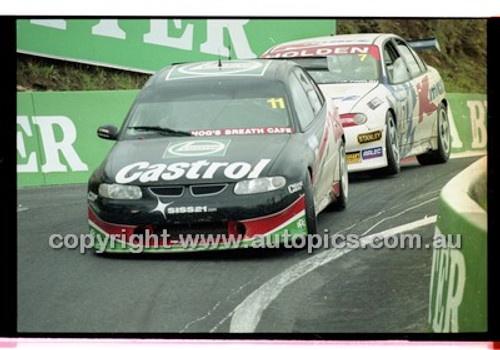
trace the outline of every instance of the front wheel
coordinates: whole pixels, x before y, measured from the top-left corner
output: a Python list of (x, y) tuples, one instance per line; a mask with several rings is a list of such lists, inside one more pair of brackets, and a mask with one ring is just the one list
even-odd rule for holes
[(307, 231), (308, 235), (312, 235), (316, 234), (317, 228), (317, 219), (315, 209), (313, 192), (310, 175), (307, 173), (304, 180), (305, 203), (306, 209), (306, 219)]
[(421, 165), (427, 165), (445, 163), (449, 158), (451, 150), (451, 145), (450, 130), (448, 116), (446, 108), (443, 104), (440, 104), (438, 111), (438, 119), (437, 123), (438, 131), (438, 149), (424, 154), (418, 155), (417, 159)]
[(386, 133), (385, 142), (386, 154), (388, 165), (380, 170), (375, 172), (377, 176), (378, 175), (382, 175), (386, 176), (395, 175), (400, 172), (400, 155), (398, 134), (397, 127), (394, 117), (391, 112), (388, 111), (386, 115)]

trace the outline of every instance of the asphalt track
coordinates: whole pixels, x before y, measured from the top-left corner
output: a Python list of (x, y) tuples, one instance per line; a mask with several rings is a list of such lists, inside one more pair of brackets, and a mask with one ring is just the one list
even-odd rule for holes
[(319, 232), (331, 234), (340, 232), (357, 234), (368, 238), (377, 233), (397, 235), (402, 232), (419, 233), (423, 238), (424, 249), (360, 249), (345, 251), (317, 248), (310, 254), (305, 250), (248, 250), (187, 254), (137, 255), (98, 255), (91, 252), (83, 254), (71, 249), (52, 249), (48, 242), (51, 234), (87, 234), (86, 185), (18, 189), (18, 291), (18, 332), (107, 332), (217, 333), (238, 332), (278, 333), (285, 332), (329, 333), (352, 332), (428, 332), (427, 313), (432, 250), (424, 247), (432, 241), (439, 190), (455, 175), (478, 158), (456, 158), (443, 165), (421, 166), (414, 162), (407, 163), (397, 177), (373, 179), (363, 175), (350, 176), (349, 206), (345, 212), (324, 212), (319, 215)]

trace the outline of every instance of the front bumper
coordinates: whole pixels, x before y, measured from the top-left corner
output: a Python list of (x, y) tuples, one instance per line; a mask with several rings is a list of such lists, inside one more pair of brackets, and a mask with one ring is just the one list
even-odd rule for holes
[[(248, 218), (248, 214), (234, 212), (234, 216), (228, 216), (222, 220), (213, 221), (214, 217), (208, 214), (204, 218), (204, 213), (182, 215), (184, 220), (158, 221), (157, 214), (151, 222), (136, 216), (134, 224), (115, 223), (107, 221), (98, 214), (94, 205), (89, 205), (88, 211), (90, 231), (94, 238), (94, 249), (100, 252), (131, 253), (152, 252), (150, 253), (180, 252), (274, 246), (296, 235), (307, 235), (307, 229), (305, 207), (305, 194), (296, 195), (292, 202), (282, 209), (274, 211), (265, 215)], [(100, 213), (107, 212), (101, 208)], [(146, 218), (154, 217), (146, 214)]]
[(371, 170), (385, 167), (388, 165), (386, 153), (385, 140), (385, 128), (375, 129), (370, 129), (365, 125), (345, 127), (346, 149), (348, 168), (350, 173)]

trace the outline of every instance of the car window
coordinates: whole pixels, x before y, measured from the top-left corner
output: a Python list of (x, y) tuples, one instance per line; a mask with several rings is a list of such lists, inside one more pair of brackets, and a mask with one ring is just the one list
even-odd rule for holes
[(321, 99), (318, 93), (314, 87), (314, 84), (305, 73), (302, 69), (295, 69), (294, 72), (295, 76), (298, 78), (299, 82), (303, 87), (306, 92), (307, 97), (313, 109), (315, 115), (317, 115), (321, 109), (323, 104)]
[(414, 77), (419, 76), (422, 72), (420, 67), (418, 63), (410, 49), (405, 43), (400, 40), (396, 40), (398, 48), (401, 54), (404, 58), (412, 77)]
[(140, 128), (144, 126), (154, 126), (179, 130), (191, 133), (202, 130), (220, 130), (242, 128), (291, 127), (291, 123), (288, 93), (283, 83), (278, 81), (259, 80), (223, 79), (189, 80), (152, 85), (143, 90), (131, 112), (128, 121), (126, 135), (133, 137), (143, 136), (148, 133)]
[(411, 77), (407, 67), (403, 59), (394, 46), (392, 42), (389, 41), (384, 45), (384, 49), (383, 53), (389, 82), (393, 84), (399, 84), (408, 81)]
[(297, 114), (298, 121), (302, 129), (304, 129), (314, 120), (315, 114), (307, 95), (302, 85), (294, 74), (291, 74), (290, 79), (290, 89), (293, 101), (293, 104)]
[(311, 76), (306, 71), (305, 74), (308, 79), (311, 83), (316, 93), (319, 100), (320, 100), (321, 106), (323, 106), (325, 102), (325, 98), (323, 94), (319, 88), (317, 84)]
[(303, 57), (289, 58), (305, 68), (307, 72), (317, 84), (367, 83), (368, 82), (379, 81), (380, 77), (380, 60), (378, 46), (370, 45), (363, 45), (355, 46), (337, 45), (332, 47), (324, 48), (324, 55), (327, 57)]
[(421, 57), (410, 47), (410, 50), (413, 54), (415, 58), (416, 59), (419, 66), (421, 72), (423, 73), (427, 72), (427, 67), (425, 63)]

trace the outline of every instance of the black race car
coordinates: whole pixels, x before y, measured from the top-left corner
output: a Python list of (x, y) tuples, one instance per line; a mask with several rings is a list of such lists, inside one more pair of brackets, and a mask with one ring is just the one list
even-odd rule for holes
[(347, 204), (348, 184), (344, 134), (336, 107), (326, 99), (306, 71), (294, 63), (277, 60), (230, 60), (176, 65), (164, 68), (149, 79), (137, 97), (120, 130), (109, 124), (98, 129), (98, 137), (117, 141), (104, 161), (92, 175), (88, 184), (88, 210), (90, 229), (95, 239), (95, 247), (98, 251), (117, 252), (160, 252), (247, 247), (264, 242), (274, 242), (316, 232), (316, 215), (328, 206), (343, 209)]

